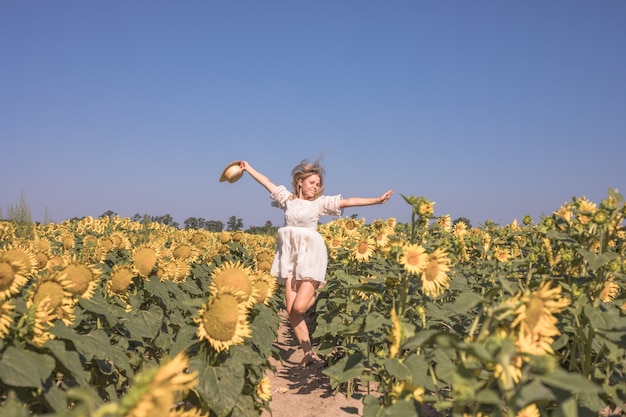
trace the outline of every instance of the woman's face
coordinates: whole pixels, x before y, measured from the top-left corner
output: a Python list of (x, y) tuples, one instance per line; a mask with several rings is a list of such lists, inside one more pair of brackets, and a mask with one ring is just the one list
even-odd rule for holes
[(299, 198), (310, 200), (317, 198), (318, 190), (320, 189), (321, 183), (320, 177), (316, 174), (312, 174), (306, 178), (299, 180), (300, 192)]

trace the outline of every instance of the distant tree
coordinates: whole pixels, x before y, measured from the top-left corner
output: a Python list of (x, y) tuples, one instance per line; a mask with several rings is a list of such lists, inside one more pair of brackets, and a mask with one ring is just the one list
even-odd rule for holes
[[(53, 223), (53, 219), (51, 218), (49, 214), (48, 208), (46, 205), (45, 210), (43, 223), (44, 221), (44, 224), (48, 224)], [(1, 219), (1, 215), (0, 217)]]
[(456, 223), (462, 222), (466, 224), (468, 229), (471, 229), (472, 227), (471, 223), (469, 219), (464, 217), (460, 217), (456, 219), (452, 222), (453, 227)]
[(24, 238), (31, 238), (34, 232), (34, 228), (31, 211), (22, 192), (16, 206), (9, 205), (7, 212), (7, 220), (14, 221), (17, 225), (16, 236)]
[(198, 224), (198, 219), (195, 217), (190, 217), (183, 221), (184, 229), (199, 229)]
[(131, 217), (131, 221), (136, 222), (141, 222), (144, 217), (138, 213), (136, 213)]
[(237, 231), (242, 229), (243, 227), (243, 220), (240, 218), (235, 217), (237, 216), (231, 216), (228, 221), (227, 224), (227, 230), (230, 231)]
[(190, 217), (184, 221), (184, 228), (187, 229), (196, 229), (200, 230), (205, 228), (206, 224), (206, 220), (203, 218)]
[(107, 211), (103, 213), (98, 217), (101, 218), (112, 217), (117, 216), (117, 213), (116, 213), (111, 210), (107, 210)]
[(207, 231), (216, 232), (222, 232), (224, 229), (224, 224), (222, 221), (208, 220), (210, 221), (205, 221), (204, 227)]
[(256, 226), (252, 226), (245, 232), (252, 234), (259, 234), (272, 236), (276, 236), (277, 234), (278, 227), (273, 226), (271, 221), (267, 221), (263, 227)]
[(158, 216), (154, 216), (150, 218), (151, 221), (159, 223), (168, 226), (176, 228), (180, 227), (178, 223), (174, 221), (173, 217), (169, 214), (164, 214), (166, 215)]

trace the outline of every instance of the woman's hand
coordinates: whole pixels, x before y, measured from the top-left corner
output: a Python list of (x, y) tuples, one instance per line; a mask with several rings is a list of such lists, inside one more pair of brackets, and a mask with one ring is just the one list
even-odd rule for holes
[(389, 200), (393, 193), (393, 190), (389, 190), (383, 194), (379, 199), (378, 203), (380, 204), (384, 204), (385, 203)]

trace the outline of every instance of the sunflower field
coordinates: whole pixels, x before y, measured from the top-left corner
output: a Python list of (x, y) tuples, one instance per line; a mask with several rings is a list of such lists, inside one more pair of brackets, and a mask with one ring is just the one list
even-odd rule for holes
[[(531, 217), (501, 227), (489, 221), (477, 228), (435, 213), (434, 203), (423, 197), (403, 196), (412, 214), (410, 223), (399, 223), (393, 218), (375, 220), (368, 224), (356, 218), (339, 218), (318, 226), (329, 248), (328, 282), (321, 290), (312, 314), (317, 352), (325, 358), (332, 389), (345, 394), (363, 393), (363, 416), (511, 416), (515, 417), (611, 415), (626, 404), (626, 242), (626, 204), (617, 190), (609, 190), (607, 198), (598, 203), (577, 197), (535, 223)], [(87, 218), (55, 224), (37, 224), (27, 230), (14, 222), (0, 222), (0, 415), (20, 416), (258, 416), (268, 408), (272, 392), (265, 374), (272, 369), (269, 359), (279, 357), (273, 343), (277, 334), (282, 290), (269, 273), (275, 247), (275, 238), (239, 232), (213, 232), (165, 227), (157, 223), (139, 223), (117, 217)]]

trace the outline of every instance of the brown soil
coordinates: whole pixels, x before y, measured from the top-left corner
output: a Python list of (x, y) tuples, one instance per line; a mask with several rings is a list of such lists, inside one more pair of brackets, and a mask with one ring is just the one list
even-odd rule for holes
[(329, 378), (321, 372), (325, 366), (324, 361), (316, 362), (303, 369), (298, 369), (298, 365), (303, 357), (302, 351), (291, 330), (285, 310), (280, 310), (281, 323), (278, 332), (278, 336), (275, 345), (279, 349), (280, 360), (270, 359), (276, 371), (268, 371), (267, 375), (270, 380), (272, 389), (272, 399), (270, 403), (270, 411), (264, 411), (261, 417), (316, 417), (320, 416), (335, 417), (358, 416), (362, 415), (362, 393), (355, 393), (352, 397), (348, 397), (343, 393), (334, 393), (330, 386)]

